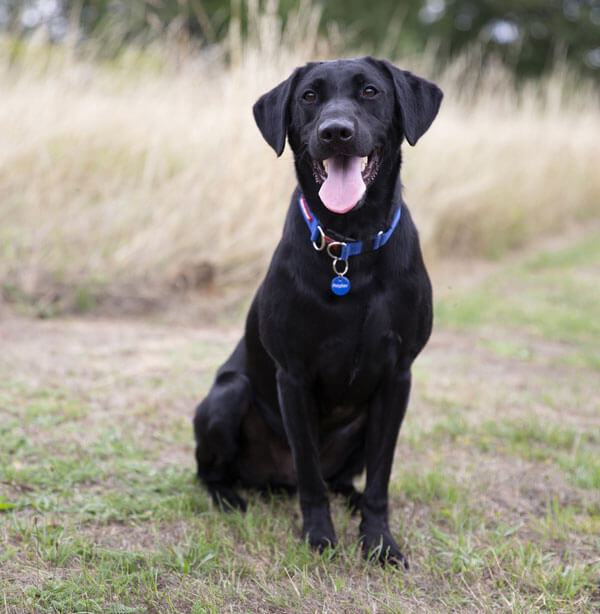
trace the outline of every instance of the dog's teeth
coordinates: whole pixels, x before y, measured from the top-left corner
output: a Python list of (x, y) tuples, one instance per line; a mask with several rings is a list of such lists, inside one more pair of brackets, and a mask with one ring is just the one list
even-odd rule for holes
[(328, 173), (328, 161), (326, 160), (323, 161), (323, 166), (326, 173)]
[(365, 172), (364, 171), (368, 163), (368, 157), (363, 157), (361, 160), (361, 172)]

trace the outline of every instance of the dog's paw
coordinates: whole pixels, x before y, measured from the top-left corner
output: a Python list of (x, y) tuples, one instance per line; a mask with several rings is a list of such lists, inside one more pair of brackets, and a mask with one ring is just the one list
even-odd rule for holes
[(336, 536), (330, 514), (328, 502), (314, 505), (303, 505), (302, 510), (303, 520), (302, 539), (307, 541), (312, 548), (322, 552), (329, 547), (334, 549), (337, 544)]
[(235, 490), (229, 487), (221, 486), (210, 486), (209, 490), (213, 500), (214, 504), (224, 512), (228, 513), (234, 511), (238, 511), (245, 512), (247, 508), (247, 504), (245, 500), (235, 492)]
[(302, 539), (307, 541), (311, 547), (321, 553), (327, 548), (335, 548), (337, 544), (337, 540), (335, 534), (332, 523), (329, 519), (325, 519), (317, 523), (311, 523), (310, 526), (305, 523), (302, 533)]
[(389, 565), (408, 570), (409, 566), (407, 559), (402, 553), (388, 530), (375, 533), (364, 532), (360, 535), (363, 557), (367, 560), (372, 561), (376, 561), (383, 565)]
[(316, 550), (320, 553), (323, 553), (327, 548), (334, 549), (337, 545), (337, 541), (334, 533), (328, 534), (315, 533), (313, 530), (306, 533), (304, 531), (302, 536), (304, 540), (307, 540), (312, 549)]

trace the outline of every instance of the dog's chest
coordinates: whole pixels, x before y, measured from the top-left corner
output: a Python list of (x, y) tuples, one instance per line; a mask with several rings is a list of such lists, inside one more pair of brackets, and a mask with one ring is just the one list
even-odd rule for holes
[(404, 347), (399, 341), (407, 325), (406, 317), (397, 317), (402, 311), (399, 293), (406, 300), (404, 287), (391, 290), (391, 284), (378, 284), (371, 281), (372, 275), (354, 276), (352, 291), (344, 297), (319, 293), (322, 276), (316, 274), (311, 278), (298, 276), (303, 282), (289, 285), (285, 293), (280, 280), (288, 278), (283, 266), (272, 270), (265, 280), (259, 305), (261, 340), (278, 367), (294, 374), (300, 380), (314, 382), (318, 397), (325, 400), (328, 407), (359, 403), (370, 399), (382, 378), (394, 368)]
[(314, 363), (317, 386), (323, 398), (334, 404), (359, 403), (369, 400), (384, 375), (396, 363), (399, 347), (398, 336), (394, 331), (389, 311), (383, 304), (366, 306), (356, 312), (353, 318), (342, 318), (330, 326), (329, 334), (324, 335), (320, 340)]

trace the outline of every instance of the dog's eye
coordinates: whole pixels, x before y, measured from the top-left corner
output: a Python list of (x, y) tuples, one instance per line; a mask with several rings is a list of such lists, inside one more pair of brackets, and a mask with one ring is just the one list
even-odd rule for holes
[(363, 90), (362, 95), (367, 98), (373, 98), (378, 92), (378, 91), (375, 87), (371, 86), (366, 86)]
[(315, 92), (312, 90), (308, 90), (302, 95), (302, 99), (307, 102), (312, 102), (316, 101), (317, 96)]

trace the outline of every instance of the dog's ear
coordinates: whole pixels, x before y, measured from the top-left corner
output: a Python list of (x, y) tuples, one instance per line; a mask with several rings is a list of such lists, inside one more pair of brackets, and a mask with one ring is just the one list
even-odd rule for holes
[(407, 71), (399, 69), (384, 59), (382, 63), (390, 74), (394, 84), (396, 99), (401, 115), (404, 133), (409, 144), (413, 147), (418, 140), (428, 129), (438, 113), (443, 96), (442, 91), (434, 84)]
[(289, 101), (300, 69), (296, 69), (290, 77), (265, 94), (260, 97), (253, 107), (253, 114), (257, 125), (266, 141), (274, 149), (279, 157), (284, 150), (289, 116)]

